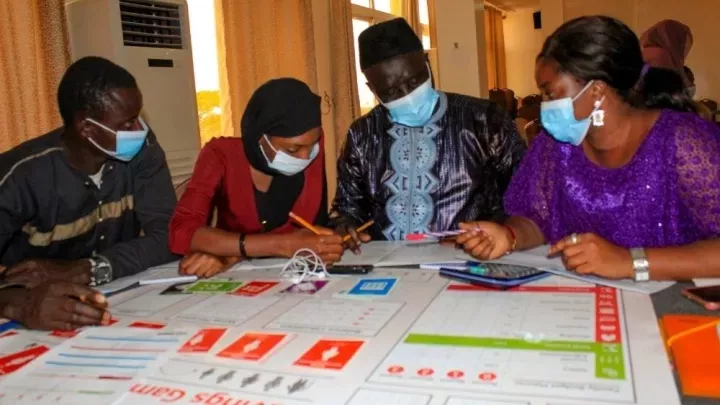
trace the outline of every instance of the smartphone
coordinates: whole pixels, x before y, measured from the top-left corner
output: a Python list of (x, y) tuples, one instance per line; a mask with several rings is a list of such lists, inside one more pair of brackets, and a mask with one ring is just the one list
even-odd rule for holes
[(685, 297), (712, 311), (716, 310), (720, 310), (720, 285), (713, 285), (715, 286), (698, 287), (685, 289), (681, 292)]
[(338, 265), (327, 268), (328, 273), (332, 275), (364, 275), (369, 273), (373, 270), (373, 266), (369, 265), (347, 266), (342, 265)]

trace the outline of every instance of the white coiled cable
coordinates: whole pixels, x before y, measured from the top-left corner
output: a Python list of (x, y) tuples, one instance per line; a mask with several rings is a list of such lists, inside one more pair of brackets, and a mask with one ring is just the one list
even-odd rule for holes
[(290, 279), (293, 284), (299, 284), (306, 280), (317, 279), (324, 279), (330, 276), (323, 261), (315, 252), (310, 249), (299, 249), (293, 256), (284, 267), (280, 274), (282, 278)]

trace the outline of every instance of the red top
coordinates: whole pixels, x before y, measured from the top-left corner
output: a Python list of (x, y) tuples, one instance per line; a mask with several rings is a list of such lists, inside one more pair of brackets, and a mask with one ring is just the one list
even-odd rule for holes
[[(217, 228), (244, 234), (255, 234), (264, 232), (259, 218), (255, 198), (255, 189), (251, 176), (250, 166), (245, 155), (242, 139), (233, 137), (214, 138), (200, 151), (191, 180), (178, 203), (170, 223), (169, 246), (173, 253), (183, 255), (188, 253), (192, 238), (196, 230), (209, 224), (213, 207), (217, 209)], [(292, 211), (312, 223), (316, 218), (323, 202), (324, 164), (324, 152), (322, 137), (319, 141), (320, 147), (318, 155), (304, 172), (305, 179), (301, 193), (293, 205)], [(285, 224), (268, 233), (286, 233), (295, 229), (288, 219)]]

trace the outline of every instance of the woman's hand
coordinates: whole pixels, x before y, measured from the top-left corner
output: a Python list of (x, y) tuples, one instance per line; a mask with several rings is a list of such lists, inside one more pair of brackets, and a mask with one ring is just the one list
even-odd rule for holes
[(292, 257), (299, 249), (309, 249), (315, 252), (325, 263), (330, 264), (339, 261), (344, 251), (343, 241), (341, 236), (329, 229), (320, 227), (316, 227), (320, 234), (316, 235), (305, 229), (300, 230), (284, 235), (278, 236), (284, 238), (282, 252), (283, 257)]
[(573, 234), (564, 238), (552, 246), (548, 254), (550, 256), (561, 253), (564, 264), (567, 268), (580, 274), (593, 274), (611, 279), (632, 278), (634, 274), (631, 255), (629, 250), (616, 245), (593, 233)]
[(228, 258), (221, 258), (210, 254), (195, 252), (187, 256), (181, 261), (179, 269), (180, 274), (187, 275), (194, 275), (200, 278), (209, 278), (227, 270), (240, 260), (238, 257)]
[(491, 222), (472, 222), (470, 223), (460, 223), (459, 228), (466, 231), (456, 237), (456, 243), (462, 247), (464, 251), (475, 258), (482, 260), (491, 260), (496, 259), (504, 255), (511, 250), (513, 243), (513, 236), (509, 229), (505, 226)]

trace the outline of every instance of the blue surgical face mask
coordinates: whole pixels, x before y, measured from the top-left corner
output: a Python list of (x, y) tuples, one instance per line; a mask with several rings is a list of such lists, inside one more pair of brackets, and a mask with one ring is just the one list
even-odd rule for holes
[(270, 168), (284, 175), (291, 176), (304, 171), (312, 162), (317, 156), (319, 152), (319, 144), (315, 142), (310, 154), (309, 159), (303, 159), (292, 156), (283, 151), (279, 151), (273, 146), (268, 137), (264, 135), (265, 140), (270, 147), (275, 152), (275, 156), (271, 162), (261, 145), (260, 149)]
[[(581, 144), (588, 133), (591, 122), (591, 115), (584, 119), (578, 121), (575, 117), (573, 101), (577, 100), (592, 84), (592, 80), (573, 98), (568, 97), (551, 101), (542, 102), (541, 107), (541, 119), (543, 128), (553, 136), (559, 142), (569, 143), (577, 146)], [(593, 111), (599, 109), (599, 105)]]
[(115, 131), (97, 121), (87, 117), (86, 120), (115, 135), (116, 143), (115, 151), (111, 151), (103, 148), (95, 141), (91, 138), (87, 138), (95, 147), (109, 156), (122, 161), (127, 162), (131, 160), (138, 154), (146, 140), (148, 134), (149, 128), (142, 118), (138, 118), (142, 128), (141, 130), (131, 131), (119, 130), (121, 131)]
[(386, 103), (382, 103), (388, 110), (391, 119), (394, 123), (410, 127), (421, 127), (427, 124), (432, 116), (436, 105), (439, 99), (439, 94), (432, 86), (430, 77), (429, 79), (407, 95), (394, 101)]

